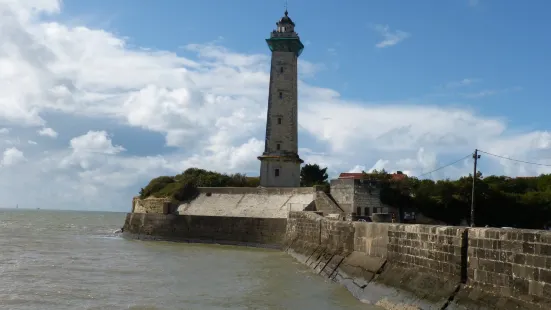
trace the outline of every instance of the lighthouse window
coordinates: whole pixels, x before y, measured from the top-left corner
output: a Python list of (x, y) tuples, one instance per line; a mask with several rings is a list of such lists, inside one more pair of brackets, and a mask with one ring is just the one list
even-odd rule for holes
[(276, 145), (276, 149), (279, 150), (280, 150), (281, 146), (279, 143)]
[(275, 171), (275, 177), (279, 177), (280, 173), (280, 169), (275, 169), (274, 173)]
[(282, 122), (282, 118), (277, 118), (277, 124), (281, 124)]
[(279, 97), (281, 100), (283, 96), (282, 92), (279, 92)]

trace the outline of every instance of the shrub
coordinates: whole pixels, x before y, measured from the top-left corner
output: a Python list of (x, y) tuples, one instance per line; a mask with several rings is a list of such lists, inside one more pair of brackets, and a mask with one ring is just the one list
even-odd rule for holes
[(173, 177), (167, 176), (163, 176), (152, 179), (146, 187), (141, 189), (139, 194), (142, 199), (152, 196), (159, 198), (169, 198), (176, 201), (188, 201), (194, 199), (198, 194), (198, 187), (257, 187), (259, 184), (259, 177), (248, 177), (244, 174), (236, 174), (228, 175), (197, 168), (189, 168), (182, 173)]
[(157, 196), (154, 194), (156, 194), (162, 190), (170, 184), (174, 183), (175, 181), (174, 177), (166, 176), (161, 176), (151, 180), (148, 185), (140, 190), (140, 199), (144, 199), (150, 196)]
[(199, 192), (196, 186), (191, 182), (187, 182), (183, 183), (177, 183), (178, 185), (174, 190), (172, 196), (170, 197), (174, 200), (179, 201), (189, 201), (195, 199), (199, 194)]

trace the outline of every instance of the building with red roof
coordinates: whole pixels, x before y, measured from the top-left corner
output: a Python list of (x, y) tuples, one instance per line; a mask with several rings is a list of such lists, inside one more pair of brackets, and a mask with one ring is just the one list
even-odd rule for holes
[[(364, 177), (364, 173), (340, 173), (338, 179), (351, 179), (360, 180), (364, 178)], [(391, 180), (395, 181), (399, 181), (403, 180), (408, 177), (405, 173), (404, 175), (402, 171), (397, 171), (396, 173), (390, 174), (391, 176)], [(366, 173), (365, 175), (369, 175), (369, 173)]]

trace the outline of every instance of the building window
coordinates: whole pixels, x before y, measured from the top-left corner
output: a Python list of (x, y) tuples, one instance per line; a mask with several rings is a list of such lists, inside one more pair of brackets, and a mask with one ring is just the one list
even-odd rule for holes
[(276, 149), (279, 150), (281, 149), (281, 145), (279, 144), (280, 143), (276, 144)]
[(280, 169), (275, 169), (275, 177), (279, 177), (280, 173)]
[(357, 215), (360, 216), (361, 215), (361, 211), (362, 211), (361, 207), (357, 207)]
[(278, 117), (280, 118), (277, 118), (277, 124), (281, 124), (282, 122), (282, 118)]
[(282, 92), (279, 92), (279, 99), (282, 99), (283, 97), (283, 96)]
[(370, 208), (369, 207), (365, 207), (364, 210), (364, 214), (367, 216), (371, 215), (370, 214)]
[(282, 67), (280, 67), (280, 73), (283, 73), (284, 72), (284, 68)]

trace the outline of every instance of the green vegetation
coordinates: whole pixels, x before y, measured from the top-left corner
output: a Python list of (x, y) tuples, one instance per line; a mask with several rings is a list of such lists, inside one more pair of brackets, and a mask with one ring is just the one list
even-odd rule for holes
[[(543, 175), (531, 178), (511, 178), (503, 176), (491, 176), (485, 177), (479, 172), (476, 179), (475, 198), (476, 206), (475, 220), (477, 226), (532, 228), (540, 230), (551, 223), (551, 175)], [(470, 221), (472, 181), (472, 176), (463, 177), (457, 180), (421, 180), (411, 177), (398, 180), (392, 178), (392, 175), (383, 170), (364, 174), (364, 180), (376, 182), (381, 186), (380, 198), (383, 203), (404, 210), (416, 210), (431, 218), (453, 225), (459, 225), (463, 220)], [(258, 187), (259, 177), (248, 177), (243, 174), (223, 174), (196, 168), (191, 168), (175, 176), (163, 176), (152, 179), (146, 187), (140, 190), (140, 198), (155, 197), (165, 197), (177, 201), (187, 201), (195, 198), (198, 194), (197, 187)], [(307, 164), (301, 168), (301, 186), (328, 185), (326, 169), (316, 164)]]
[(189, 168), (182, 173), (175, 176), (163, 176), (152, 179), (146, 187), (141, 189), (139, 194), (141, 199), (149, 197), (164, 198), (169, 198), (178, 201), (185, 201), (193, 199), (198, 195), (197, 187), (257, 187), (259, 184), (259, 177), (248, 177), (243, 174), (236, 174), (228, 175), (196, 168)]
[[(538, 177), (522, 178), (511, 178), (503, 176), (492, 176), (484, 177), (478, 172), (475, 189), (475, 226), (506, 227), (541, 229), (551, 222), (551, 175), (542, 175)], [(472, 175), (455, 180), (443, 180), (435, 182), (431, 180), (421, 180), (414, 178), (407, 178), (403, 180), (392, 180), (391, 175), (384, 171), (372, 173), (363, 175), (365, 179), (379, 181), (381, 185), (381, 202), (402, 209), (413, 208), (432, 218), (457, 226), (463, 220), (470, 220), (472, 181)]]
[(302, 167), (300, 175), (301, 181), (301, 187), (310, 187), (316, 185), (328, 185), (328, 180), (327, 168), (322, 168), (317, 164), (307, 164)]
[[(197, 168), (189, 168), (182, 173), (175, 176), (162, 176), (152, 179), (147, 186), (141, 189), (139, 193), (141, 200), (149, 197), (162, 198), (169, 198), (175, 201), (188, 201), (194, 199), (198, 194), (197, 187), (258, 187), (260, 183), (259, 177), (247, 177), (246, 175), (237, 173), (229, 175)], [(324, 185), (328, 186), (326, 168), (321, 168), (316, 164), (312, 165), (308, 164), (302, 167), (301, 174), (301, 182), (302, 186)]]

